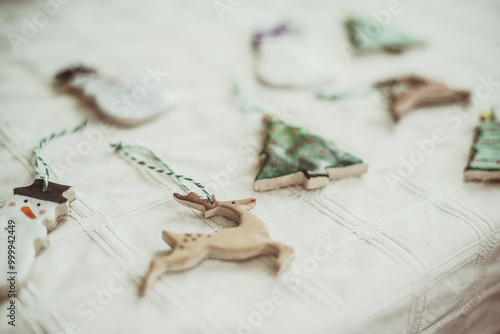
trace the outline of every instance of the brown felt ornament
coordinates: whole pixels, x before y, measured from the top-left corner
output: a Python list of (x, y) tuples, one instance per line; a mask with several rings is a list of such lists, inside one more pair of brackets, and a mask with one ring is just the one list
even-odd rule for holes
[(421, 107), (425, 107), (454, 104), (468, 104), (470, 101), (470, 92), (466, 90), (458, 90), (452, 89), (441, 83), (434, 81), (415, 75), (410, 75), (402, 77), (378, 82), (374, 85), (386, 95), (389, 110), (395, 123), (398, 122), (404, 114)]

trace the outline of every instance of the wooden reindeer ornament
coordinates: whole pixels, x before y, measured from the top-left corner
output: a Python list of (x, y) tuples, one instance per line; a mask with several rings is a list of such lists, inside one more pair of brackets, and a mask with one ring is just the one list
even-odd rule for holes
[(374, 86), (383, 91), (387, 98), (389, 106), (389, 110), (395, 123), (398, 122), (403, 115), (416, 108), (439, 105), (458, 104), (456, 103), (468, 104), (470, 100), (470, 92), (465, 90), (454, 90), (439, 82), (432, 81), (415, 75), (410, 75), (404, 77), (378, 82)]
[(239, 226), (222, 230), (212, 234), (175, 233), (163, 230), (163, 240), (172, 247), (172, 251), (167, 255), (158, 257), (152, 260), (149, 270), (143, 281), (140, 290), (140, 296), (144, 295), (148, 287), (164, 273), (188, 269), (197, 265), (206, 258), (225, 260), (244, 260), (263, 255), (273, 255), (277, 257), (275, 269), (277, 273), (286, 266), (293, 257), (293, 248), (272, 240), (265, 224), (262, 220), (247, 211), (256, 206), (256, 200), (252, 198), (232, 201), (217, 201), (213, 194), (211, 203), (206, 199), (200, 198), (192, 191), (186, 197), (175, 192), (174, 197), (179, 203), (203, 212), (205, 217), (224, 216), (237, 222)]

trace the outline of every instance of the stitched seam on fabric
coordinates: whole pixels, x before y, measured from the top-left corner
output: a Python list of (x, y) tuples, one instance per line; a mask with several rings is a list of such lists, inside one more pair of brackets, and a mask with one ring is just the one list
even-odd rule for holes
[(37, 313), (30, 310), (36, 310), (35, 304), (29, 296), (24, 296), (20, 295), (18, 299), (19, 316), (19, 320), (28, 322), (32, 329), (34, 334), (41, 333), (47, 333), (43, 326), (42, 320), (39, 321), (39, 317)]
[[(445, 195), (445, 199), (436, 198), (433, 195), (435, 192), (434, 188), (425, 181), (421, 179), (418, 184), (410, 180), (405, 186), (409, 188), (414, 188), (415, 192), (419, 192), (421, 196), (431, 201), (438, 206), (438, 208), (454, 216), (459, 219), (464, 221), (471, 226), (476, 233), (478, 233), (478, 230), (482, 232), (482, 228), (479, 224), (475, 224), (475, 220), (471, 219), (472, 225), (469, 222), (467, 214), (462, 213), (468, 211), (461, 206), (459, 206), (463, 209), (461, 215), (457, 215), (452, 206), (452, 210), (443, 210), (443, 206), (449, 197)], [(481, 274), (485, 269), (483, 263), (484, 261), (479, 255), (477, 259), (477, 264), (475, 267), (475, 281), (479, 279), (479, 284), (481, 284)], [(422, 310), (418, 316), (418, 326), (417, 331), (420, 332), (423, 325), (423, 316), (426, 312), (427, 306), (425, 303)], [(480, 242), (479, 248), (482, 249), (482, 243), (484, 239), (478, 235)], [(476, 287), (475, 283), (473, 286)], [(473, 288), (474, 293), (475, 288)], [(454, 209), (456, 210), (456, 206)]]
[[(114, 235), (105, 225), (104, 217), (97, 213), (90, 218), (100, 220), (102, 224), (95, 223), (86, 224), (86, 222), (90, 222), (92, 219), (85, 219), (79, 220), (80, 224), (94, 241), (109, 255), (119, 263), (122, 268), (132, 277), (135, 283), (140, 284), (142, 277), (142, 273), (146, 270), (149, 265), (149, 259), (146, 259), (146, 256), (135, 256), (135, 261), (131, 261), (129, 257), (123, 254), (128, 252), (134, 254), (134, 250), (127, 249), (125, 244)], [(79, 207), (85, 211), (90, 210), (82, 198), (75, 205), (75, 207)], [(175, 303), (174, 294), (170, 294), (169, 304)], [(136, 262), (142, 258), (141, 264), (140, 268), (136, 268)], [(114, 247), (125, 248), (126, 252), (122, 252)], [(157, 299), (160, 298), (164, 300), (165, 298), (158, 296), (153, 296)], [(176, 303), (179, 307), (182, 304)], [(152, 290), (158, 294), (159, 294), (156, 290)], [(165, 286), (169, 287), (170, 283)], [(150, 295), (154, 294), (152, 291)], [(175, 295), (179, 295), (176, 292)]]
[[(2, 123), (5, 126), (0, 126), (0, 142), (3, 142), (6, 149), (25, 166), (27, 170), (33, 172), (34, 164), (29, 162), (29, 155), (20, 153), (21, 152), (27, 152), (30, 150), (24, 150), (24, 147), (18, 144), (20, 143), (24, 144), (25, 140), (23, 140), (18, 131), (15, 130), (14, 125), (9, 122), (4, 120)], [(21, 139), (16, 143), (14, 138)]]
[[(434, 278), (429, 285), (431, 286), (440, 280), (451, 274), (455, 271), (460, 270), (463, 266), (476, 258), (476, 253), (474, 250), (476, 245), (469, 247), (461, 252), (466, 254), (462, 256), (458, 262), (449, 262), (447, 267), (439, 266), (435, 269), (434, 268), (435, 273), (433, 274)], [(390, 290), (379, 296), (377, 300), (372, 301), (372, 304), (377, 303), (379, 299), (383, 299), (383, 295), (386, 295), (392, 292), (392, 290)], [(397, 286), (394, 290), (398, 289), (399, 287), (411, 283), (407, 282)], [(373, 318), (368, 318), (366, 322), (376, 319), (376, 317), (371, 317)], [(454, 257), (450, 257), (450, 259), (455, 259)], [(454, 271), (449, 270), (454, 268)]]
[[(30, 163), (28, 155), (21, 154), (16, 150), (11, 149), (16, 147), (20, 149), (24, 146), (20, 146), (25, 142), (18, 132), (14, 131), (13, 127), (8, 121), (3, 123), (12, 131), (6, 132), (4, 127), (0, 128), (0, 133), (4, 134), (0, 137), (0, 141), (3, 141), (6, 147), (16, 159), (26, 166), (28, 170), (33, 169), (33, 164)], [(39, 293), (32, 293), (29, 288), (35, 289), (31, 282), (27, 282), (25, 289), (26, 290), (23, 294), (24, 298), (30, 300), (27, 304), (36, 305), (33, 309), (41, 310), (58, 322), (58, 317), (52, 311), (56, 309), (51, 304), (49, 300), (44, 300), (44, 303), (39, 302), (37, 295), (42, 295)], [(43, 323), (40, 322), (38, 315), (30, 311), (30, 307), (26, 307), (25, 314), (32, 314), (32, 319), (27, 320), (32, 324), (37, 322), (42, 330), (47, 332), (47, 327), (52, 328), (52, 322), (47, 323), (45, 320), (47, 318), (43, 316)], [(64, 328), (60, 327), (55, 330), (58, 331)], [(13, 138), (17, 138), (17, 143), (15, 143)], [(53, 332), (55, 331), (50, 329), (48, 332)]]
[[(408, 319), (409, 319), (413, 318), (412, 314), (415, 312), (415, 308), (417, 304), (418, 303), (414, 300), (418, 299), (418, 295), (412, 294), (411, 299), (412, 300), (411, 305), (409, 310), (409, 314)], [(332, 218), (336, 221), (338, 221), (338, 218), (335, 218), (335, 215), (333, 216), (330, 215), (333, 213), (332, 210), (325, 206), (326, 212), (320, 209), (321, 212), (323, 212)], [(410, 282), (410, 284), (415, 285), (415, 283)], [(315, 206), (315, 204), (314, 202), (310, 203)], [(408, 329), (410, 329), (410, 325), (408, 325)], [(356, 232), (354, 231), (353, 231), (354, 233)]]
[(167, 193), (163, 191), (161, 193), (157, 193), (152, 196), (129, 202), (124, 205), (120, 205), (108, 210), (101, 212), (106, 216), (108, 221), (112, 222), (116, 221), (120, 219), (124, 219), (130, 216), (143, 212), (147, 211), (154, 207), (172, 202), (173, 198), (170, 192)]
[[(479, 294), (482, 286), (484, 286), (484, 274), (486, 269), (484, 255), (490, 242), (484, 238), (485, 233), (484, 232), (481, 225), (476, 223), (474, 219), (470, 219), (469, 215), (465, 212), (461, 206), (456, 206), (446, 203), (442, 200), (434, 200), (435, 203), (439, 209), (463, 221), (471, 227), (475, 231), (479, 241), (479, 246), (478, 248), (479, 252), (476, 258), (476, 262), (474, 268), (475, 276), (469, 296), (470, 299)], [(420, 317), (419, 330), (420, 332), (422, 330), (423, 322), (423, 312)], [(456, 329), (458, 326), (458, 322), (455, 327)]]
[[(450, 201), (449, 208), (456, 211), (461, 210), (462, 216), (468, 219), (479, 228), (485, 237), (480, 239), (485, 241), (480, 243), (476, 260), (476, 278), (473, 284), (469, 297), (470, 301), (475, 299), (473, 298), (483, 292), (486, 284), (486, 271), (488, 267), (487, 265), (492, 261), (496, 242), (497, 242), (494, 227), (486, 220), (484, 220), (479, 217), (479, 221), (472, 216), (475, 214), (456, 201)], [(463, 316), (456, 324), (454, 328), (462, 328), (462, 324), (465, 318)], [(470, 308), (473, 308), (476, 304), (472, 303)], [(485, 231), (480, 227), (484, 227)], [(468, 312), (466, 308), (466, 312)]]
[(48, 317), (52, 318), (53, 321), (44, 317), (44, 320), (48, 320), (48, 322), (57, 326), (59, 331), (65, 331), (65, 324), (67, 324), (67, 320), (58, 312), (58, 310), (49, 303), (45, 295), (40, 292), (32, 282), (27, 282), (26, 287), (30, 293), (37, 302), (38, 308), (37, 306), (37, 311), (41, 309), (45, 312)]
[[(396, 244), (398, 249), (403, 249), (407, 254), (411, 255), (410, 257), (418, 262), (420, 266), (417, 267), (427, 270), (429, 269), (424, 259), (418, 256), (418, 254), (412, 254), (412, 251), (407, 247), (402, 245), (402, 243), (396, 238), (391, 238), (388, 232), (385, 231), (369, 221), (363, 221), (359, 219), (355, 216), (349, 213), (350, 212), (349, 208), (345, 207), (342, 203), (334, 202), (330, 200), (334, 205), (336, 204), (343, 210), (342, 215), (338, 215), (345, 220), (350, 220), (350, 216), (354, 222), (353, 226), (355, 226), (361, 230), (369, 230), (369, 233), (365, 234), (368, 240), (371, 237), (382, 245), (385, 246), (390, 246), (391, 243)], [(330, 208), (331, 211), (335, 210), (335, 208)], [(418, 273), (418, 269), (414, 271)], [(370, 228), (365, 228), (366, 225)], [(389, 241), (390, 243), (386, 243)]]
[[(422, 267), (420, 267), (423, 272), (422, 278), (425, 279), (421, 281), (415, 281), (415, 275), (410, 275), (412, 279), (411, 285), (415, 288), (412, 301), (410, 313), (414, 313), (414, 309), (420, 312), (421, 305), (425, 305), (426, 294), (425, 293), (426, 286), (428, 287), (430, 279), (429, 277), (430, 273), (423, 259), (419, 259), (418, 255), (412, 252), (408, 252), (408, 248), (400, 248), (401, 243), (397, 242), (392, 238), (391, 238), (380, 230), (377, 235), (383, 239), (377, 238), (371, 239), (383, 247), (380, 249), (383, 250), (385, 254), (396, 260), (402, 267), (415, 272), (419, 278), (418, 270), (409, 266), (410, 262), (398, 256), (402, 255), (399, 250), (403, 250), (409, 254), (408, 260), (414, 260)], [(374, 227), (371, 223), (367, 222), (358, 221), (357, 226), (359, 228), (354, 230), (355, 233), (362, 233), (361, 237), (366, 239), (369, 243), (369, 238), (373, 237), (377, 233), (377, 229), (373, 229)], [(354, 220), (358, 220), (355, 216), (348, 214), (349, 210), (347, 210), (343, 207), (338, 205), (332, 199), (328, 198), (326, 200), (342, 209), (345, 217), (343, 218), (345, 221)], [(366, 223), (373, 230), (368, 234), (363, 231), (366, 228), (360, 224)], [(416, 331), (414, 327), (414, 322), (412, 321), (408, 327), (407, 332)], [(394, 248), (386, 241), (391, 241), (400, 247)], [(328, 209), (335, 215), (336, 210), (333, 208)], [(392, 247), (393, 252), (388, 252)], [(322, 205), (325, 201), (321, 201)], [(414, 299), (415, 304), (412, 303)]]
[[(71, 205), (72, 213), (69, 215), (73, 217), (79, 216), (84, 219), (75, 219), (78, 224), (82, 226), (91, 239), (120, 264), (128, 273), (134, 277), (138, 276), (136, 272), (130, 266), (130, 261), (112, 246), (117, 244), (111, 240), (113, 238), (107, 238), (110, 234), (103, 230), (103, 225), (91, 220), (97, 217), (93, 212), (91, 202), (86, 201), (83, 195), (77, 189), (77, 196), (78, 200), (74, 201)], [(22, 162), (30, 166), (27, 157), (15, 155)], [(54, 176), (61, 178), (58, 169), (54, 167), (52, 171)], [(168, 299), (169, 303), (172, 303), (172, 294), (170, 294)], [(140, 282), (136, 277), (135, 281)], [(18, 137), (13, 135), (11, 138)], [(179, 308), (181, 305), (179, 302), (178, 304)], [(9, 151), (12, 147), (16, 146), (10, 146)], [(48, 163), (51, 160), (47, 159)], [(18, 143), (22, 142), (20, 139)], [(175, 294), (179, 295), (176, 291)]]
[[(414, 333), (419, 333), (421, 325), (423, 322), (423, 315), (426, 311), (427, 307), (427, 298), (428, 288), (431, 286), (429, 281), (426, 289), (424, 289), (422, 293), (415, 298), (415, 303), (414, 308), (412, 307), (414, 310), (408, 320), (409, 325), (407, 330), (407, 334)], [(406, 182), (402, 182), (402, 186), (409, 191), (420, 197), (424, 200), (428, 200), (426, 195), (432, 192), (432, 188), (424, 180), (416, 179), (410, 179)]]
[(58, 247), (64, 244), (70, 243), (73, 241), (79, 240), (82, 237), (88, 237), (88, 234), (83, 230), (82, 230), (77, 233), (73, 233), (69, 235), (64, 236), (60, 238), (54, 239), (50, 239), (49, 237), (49, 242), (51, 247)]
[(24, 287), (22, 296), (24, 302), (30, 304), (31, 308), (37, 311), (32, 313), (34, 317), (34, 321), (36, 321), (41, 328), (43, 332), (48, 333), (60, 332), (63, 328), (60, 324), (58, 318), (52, 314), (47, 302), (40, 299), (41, 293), (35, 288), (31, 282), (27, 282)]
[(500, 292), (500, 283), (498, 283), (493, 286), (485, 290), (479, 295), (474, 297), (474, 299), (469, 302), (460, 308), (461, 309), (456, 310), (450, 314), (422, 332), (422, 334), (429, 334), (436, 333), (436, 331), (442, 328), (450, 322), (458, 318), (466, 315), (466, 314), (474, 309), (474, 306), (485, 300), (490, 296), (496, 293)]
[(394, 223), (403, 219), (408, 219), (428, 210), (432, 205), (428, 200), (422, 200), (407, 206), (402, 209), (399, 209), (381, 217), (372, 220), (374, 224), (381, 226), (383, 228), (387, 228), (394, 225)]
[[(344, 310), (348, 308), (347, 304), (342, 301), (336, 294), (329, 291), (325, 287), (319, 280), (317, 282), (313, 276), (306, 278), (306, 281), (301, 284), (301, 286), (308, 287), (308, 290), (315, 291), (316, 296), (328, 296), (327, 300), (330, 302), (326, 303), (322, 298), (317, 298), (316, 302), (324, 307), (326, 307), (333, 310), (332, 305), (336, 305), (337, 309)], [(341, 312), (337, 312), (338, 316), (342, 316)], [(311, 286), (315, 287), (315, 289), (312, 289)]]

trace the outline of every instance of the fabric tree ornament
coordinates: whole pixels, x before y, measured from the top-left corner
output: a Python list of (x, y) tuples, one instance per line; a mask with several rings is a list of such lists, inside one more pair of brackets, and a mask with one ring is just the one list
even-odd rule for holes
[(80, 65), (62, 70), (55, 77), (55, 84), (64, 90), (75, 95), (84, 101), (89, 102), (98, 114), (108, 120), (118, 125), (125, 126), (135, 126), (151, 120), (172, 107), (177, 103), (177, 94), (162, 83), (164, 74), (149, 68), (148, 73), (142, 80), (134, 84), (125, 79), (102, 73), (94, 69)]
[(478, 125), (475, 130), (473, 144), (470, 151), (469, 157), (469, 161), (464, 171), (464, 177), (465, 181), (500, 181), (500, 125), (493, 110), (490, 109), (482, 114)]
[(307, 189), (313, 189), (323, 187), (328, 184), (328, 180), (361, 175), (367, 171), (367, 164), (357, 157), (337, 148), (335, 144), (327, 139), (311, 134), (305, 129), (289, 125), (282, 121), (266, 115), (264, 118), (266, 138), (266, 142), (261, 153), (262, 166), (254, 182), (254, 190), (259, 191), (265, 191), (300, 184)]
[(50, 171), (49, 167), (40, 154), (44, 146), (53, 139), (78, 131), (86, 125), (86, 121), (70, 131), (64, 130), (58, 133), (53, 133), (49, 137), (43, 138), (34, 150), (35, 156), (35, 170), (38, 177), (30, 186), (14, 188), (13, 196), (6, 201), (0, 211), (0, 269), (5, 278), (0, 281), (0, 300), (7, 298), (14, 299), (18, 291), (27, 281), (35, 263), (36, 255), (48, 245), (47, 233), (56, 227), (59, 219), (64, 216), (69, 215), (70, 211), (69, 203), (75, 199), (75, 192), (71, 186), (49, 182)]
[(309, 42), (304, 38), (299, 36), (297, 31), (286, 25), (280, 25), (272, 29), (257, 31), (253, 36), (253, 45), (256, 57), (256, 62), (255, 69), (258, 79), (265, 84), (277, 87), (308, 87), (326, 82), (331, 79), (331, 76), (325, 68), (328, 62), (313, 51)]
[[(403, 32), (389, 26), (385, 27), (380, 26), (379, 24), (373, 25), (371, 21), (358, 17), (352, 16), (347, 18), (344, 22), (350, 40), (353, 47), (361, 53), (366, 53), (378, 51), (386, 51), (386, 52), (398, 54), (410, 48), (416, 47), (424, 45), (423, 40), (415, 38)], [(373, 27), (379, 28), (374, 31)]]
[(391, 114), (394, 122), (398, 122), (403, 115), (417, 108), (433, 106), (456, 104), (468, 104), (470, 101), (470, 92), (465, 90), (454, 90), (439, 82), (434, 81), (415, 75), (411, 75), (377, 82), (374, 86), (386, 97), (389, 111)]

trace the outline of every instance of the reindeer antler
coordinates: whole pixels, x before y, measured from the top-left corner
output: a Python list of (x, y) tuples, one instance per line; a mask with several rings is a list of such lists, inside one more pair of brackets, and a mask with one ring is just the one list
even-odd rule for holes
[(201, 205), (207, 210), (215, 209), (217, 201), (215, 195), (212, 195), (212, 204), (209, 203), (208, 199), (203, 199), (199, 197), (193, 192), (191, 192), (187, 195), (182, 195), (178, 193), (173, 194), (177, 199), (186, 201)]

